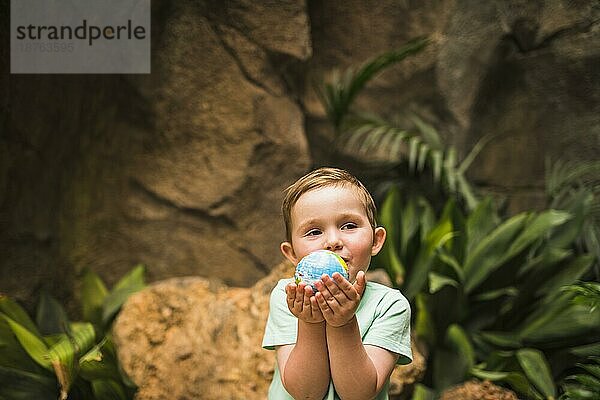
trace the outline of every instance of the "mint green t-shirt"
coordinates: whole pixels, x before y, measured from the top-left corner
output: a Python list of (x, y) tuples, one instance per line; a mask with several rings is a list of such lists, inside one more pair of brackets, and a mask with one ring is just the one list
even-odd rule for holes
[[(399, 354), (398, 364), (409, 364), (412, 360), (412, 355), (410, 343), (410, 307), (408, 302), (399, 290), (393, 289), (377, 283), (367, 282), (363, 297), (356, 312), (356, 316), (363, 344), (376, 346), (390, 351)], [(281, 279), (273, 290), (270, 297), (270, 309), (262, 344), (263, 349), (274, 350), (276, 346), (294, 344), (297, 336), (297, 318), (289, 311), (286, 301), (285, 287), (293, 279)], [(271, 400), (294, 400), (283, 386), (277, 365), (267, 398)], [(331, 380), (329, 390), (324, 399), (331, 400), (339, 399)], [(389, 380), (375, 399), (379, 400), (388, 399)]]

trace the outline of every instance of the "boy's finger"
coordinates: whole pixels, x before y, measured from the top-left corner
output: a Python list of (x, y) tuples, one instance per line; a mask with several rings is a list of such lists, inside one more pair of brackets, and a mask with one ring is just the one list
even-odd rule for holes
[(333, 279), (339, 288), (344, 294), (345, 296), (351, 300), (355, 299), (357, 294), (353, 285), (339, 273), (335, 272), (333, 275)]
[(366, 276), (364, 272), (365, 271), (359, 271), (357, 275), (355, 284), (353, 285), (355, 289), (359, 296), (362, 296), (366, 287)]
[(321, 312), (319, 306), (317, 302), (316, 295), (310, 298), (310, 302), (311, 310), (313, 317), (320, 314)]
[(320, 292), (315, 295), (315, 297), (320, 310), (325, 318), (329, 318), (333, 317), (333, 311), (329, 306), (322, 293)]
[(289, 284), (288, 284), (285, 289), (287, 298), (288, 300), (290, 299), (293, 301), (295, 298), (295, 292), (296, 288), (295, 285)]
[(303, 300), (304, 294), (305, 283), (301, 283), (299, 284), (298, 284), (296, 289), (295, 294), (296, 301), (300, 302)]
[(340, 289), (336, 281), (332, 278), (326, 275), (322, 279), (331, 294), (336, 301), (341, 304), (348, 300), (348, 298), (344, 292), (344, 291)]

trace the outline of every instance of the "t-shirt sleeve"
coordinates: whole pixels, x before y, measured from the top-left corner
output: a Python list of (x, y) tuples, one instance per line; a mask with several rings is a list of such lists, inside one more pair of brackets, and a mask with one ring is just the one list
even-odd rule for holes
[(296, 343), (297, 333), (297, 318), (289, 311), (286, 300), (285, 286), (290, 282), (289, 278), (279, 281), (275, 288), (271, 291), (270, 299), (269, 314), (262, 343), (262, 347), (269, 350), (274, 350), (276, 346)]
[(378, 306), (375, 318), (371, 326), (363, 339), (363, 344), (368, 345), (372, 345), (383, 348), (400, 355), (397, 364), (409, 364), (412, 360), (412, 356), (410, 336), (410, 323), (411, 315), (410, 304), (402, 294), (397, 290), (393, 290), (388, 292)]

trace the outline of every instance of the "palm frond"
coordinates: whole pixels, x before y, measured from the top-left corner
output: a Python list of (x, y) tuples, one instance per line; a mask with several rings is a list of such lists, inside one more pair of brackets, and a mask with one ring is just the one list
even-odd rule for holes
[(546, 192), (549, 197), (554, 197), (567, 187), (578, 187), (585, 186), (589, 188), (593, 188), (596, 192), (598, 191), (600, 172), (600, 160), (592, 161), (570, 161), (558, 160), (553, 163), (546, 159)]
[(550, 207), (559, 209), (568, 207), (569, 203), (583, 193), (589, 193), (593, 198), (592, 203), (584, 221), (580, 239), (586, 249), (596, 256), (595, 267), (596, 279), (600, 278), (600, 160), (590, 161), (572, 161), (558, 160), (552, 163), (548, 158), (546, 164), (546, 174), (545, 179), (546, 193)]
[(366, 84), (370, 80), (380, 72), (386, 68), (399, 62), (406, 58), (419, 52), (428, 44), (429, 40), (422, 37), (411, 40), (398, 50), (385, 53), (368, 62), (358, 69), (349, 68), (343, 73), (336, 71), (333, 72), (329, 81), (324, 83), (317, 91), (326, 110), (327, 115), (337, 132), (348, 114), (351, 106), (356, 96)]
[(600, 283), (594, 282), (579, 282), (579, 283), (563, 287), (562, 290), (570, 292), (574, 294), (573, 302), (586, 306), (590, 308), (590, 312), (593, 312), (600, 304)]
[[(477, 200), (464, 174), (467, 166), (464, 161), (459, 164), (456, 149), (452, 146), (445, 146), (436, 130), (415, 115), (408, 117), (415, 123), (416, 131), (408, 131), (377, 116), (353, 114), (344, 125), (345, 130), (340, 133), (337, 145), (348, 152), (363, 155), (374, 155), (393, 162), (405, 162), (410, 174), (417, 177), (429, 171), (434, 183), (445, 188), (448, 193), (457, 194), (464, 199), (469, 209), (476, 208)], [(477, 144), (465, 159), (469, 165), (490, 137), (486, 136)]]

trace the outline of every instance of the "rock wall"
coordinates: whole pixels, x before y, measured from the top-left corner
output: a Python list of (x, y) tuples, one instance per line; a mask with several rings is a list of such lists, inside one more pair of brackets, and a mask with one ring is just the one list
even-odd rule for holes
[(331, 155), (332, 131), (325, 121), (324, 113), (311, 89), (311, 79), (334, 67), (343, 68), (359, 64), (387, 50), (397, 48), (409, 39), (425, 35), (433, 40), (425, 51), (389, 69), (374, 80), (357, 101), (357, 108), (389, 116), (404, 111), (414, 111), (438, 130), (447, 143), (456, 145), (463, 158), (480, 138), (489, 133), (493, 138), (469, 170), (471, 179), (485, 190), (508, 198), (510, 212), (541, 206), (543, 202), (545, 159), (597, 160), (600, 152), (600, 5), (592, 1), (536, 1), (516, 0), (497, 2), (476, 2), (461, 0), (405, 2), (389, 0), (375, 1), (350, 0), (343, 2), (309, 2), (309, 12), (312, 29), (313, 56), (308, 62), (305, 85), (301, 97), (306, 108), (307, 134), (316, 164), (326, 163), (332, 159), (344, 164), (351, 154)]
[[(309, 27), (303, 1), (280, 2), (278, 6), (238, 0), (229, 3), (153, 1), (152, 8), (152, 73), (148, 75), (12, 75), (4, 84), (2, 97), (1, 176), (0, 239), (3, 255), (0, 259), (0, 290), (29, 301), (40, 285), (46, 284), (66, 296), (73, 290), (73, 278), (83, 267), (91, 267), (112, 283), (138, 262), (147, 264), (149, 280), (185, 275), (217, 276), (231, 285), (248, 286), (267, 273), (280, 259), (278, 244), (284, 235), (280, 212), (282, 189), (308, 169), (309, 161), (302, 114), (273, 65), (272, 57), (303, 59), (311, 54)], [(8, 58), (2, 58), (3, 77), (8, 76)]]
[[(283, 232), (279, 214), (281, 190), (310, 166), (331, 163), (331, 132), (311, 84), (332, 68), (357, 65), (416, 36), (429, 35), (434, 41), (425, 51), (380, 75), (357, 101), (360, 107), (388, 114), (401, 110), (413, 110), (435, 126), (449, 143), (455, 144), (463, 156), (484, 133), (496, 135), (471, 170), (471, 177), (486, 190), (509, 195), (511, 211), (541, 205), (544, 157), (595, 160), (600, 151), (600, 68), (599, 7), (595, 1), (502, 2), (365, 0), (255, 2), (247, 0), (224, 2), (155, 0), (152, 4), (152, 73), (148, 75), (8, 75), (8, 0), (0, 1), (0, 35), (6, 45), (0, 49), (0, 193), (0, 291), (30, 302), (40, 285), (48, 284), (55, 293), (69, 298), (76, 283), (74, 278), (83, 267), (92, 267), (111, 283), (138, 262), (147, 264), (150, 280), (187, 275), (218, 277), (230, 285), (250, 286), (280, 260), (277, 247)], [(360, 164), (350, 162), (345, 164), (361, 176)], [(333, 160), (341, 166), (351, 157)]]

